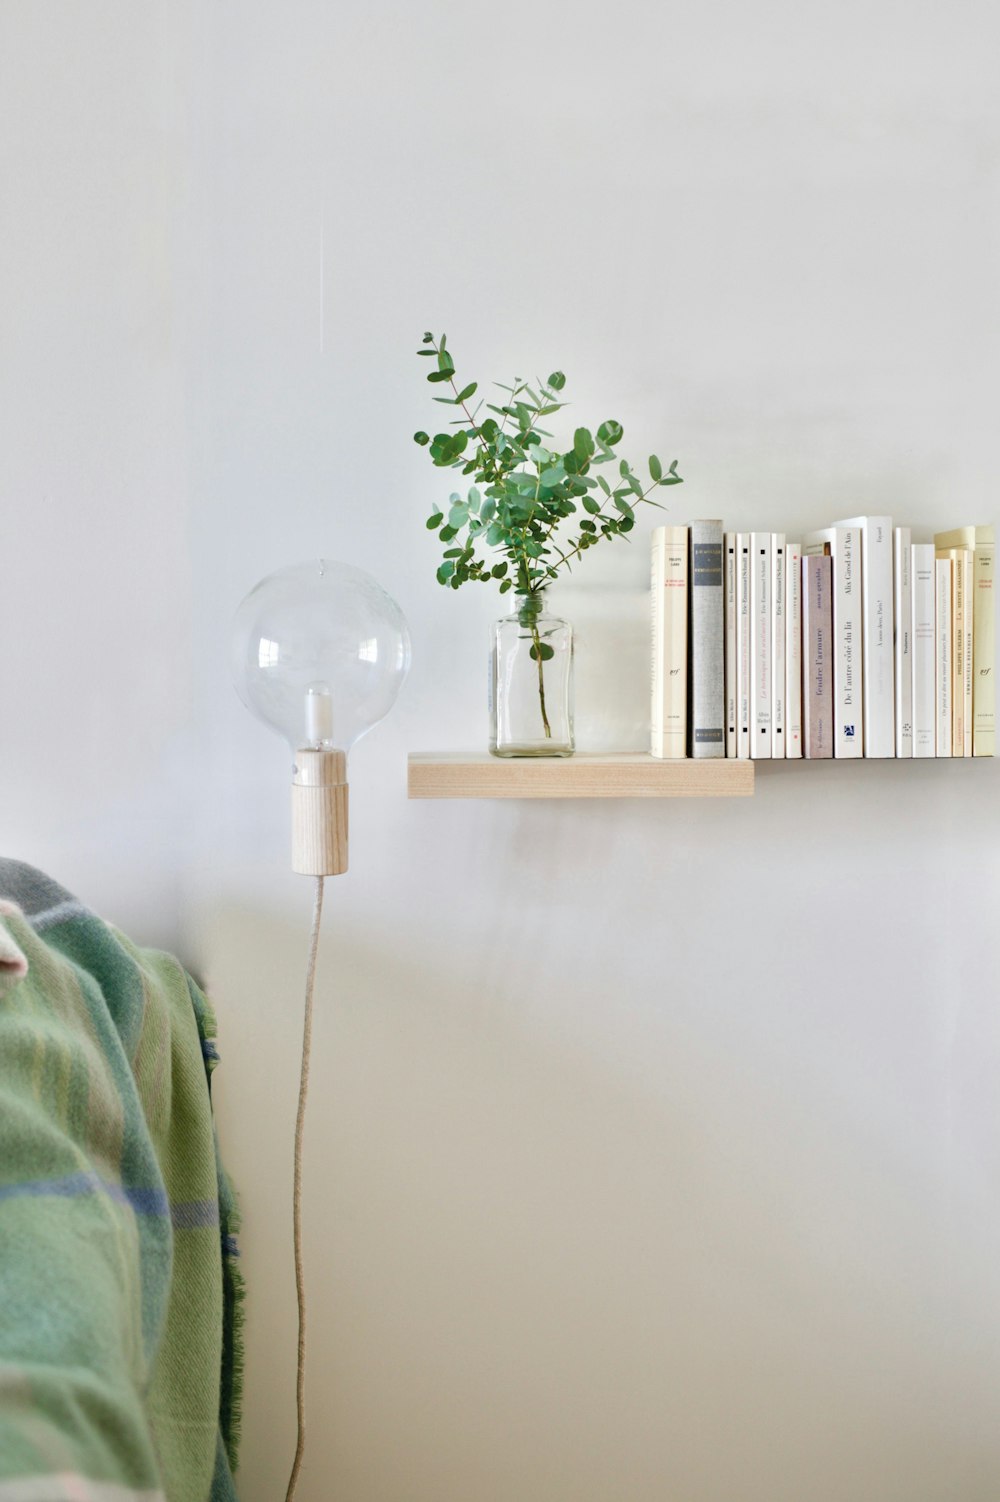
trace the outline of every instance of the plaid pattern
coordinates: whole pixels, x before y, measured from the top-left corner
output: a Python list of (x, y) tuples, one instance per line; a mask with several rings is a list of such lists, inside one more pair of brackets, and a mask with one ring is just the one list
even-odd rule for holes
[(175, 960), (159, 952), (138, 949), (47, 878), (20, 863), (0, 861), (0, 971), (0, 1502), (232, 1502), (239, 1378), (238, 1323), (241, 1288), (235, 1263), (235, 1203), (217, 1158), (207, 1079), (216, 1058), (211, 1013), (202, 994)]

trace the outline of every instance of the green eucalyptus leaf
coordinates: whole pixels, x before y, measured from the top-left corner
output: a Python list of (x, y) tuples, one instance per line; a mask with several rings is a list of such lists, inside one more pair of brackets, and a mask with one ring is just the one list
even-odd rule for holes
[(548, 387), (557, 392), (562, 390), (565, 385), (566, 378), (563, 372), (557, 370), (550, 374), (546, 383)]
[(662, 466), (656, 455), (651, 455), (648, 462), (650, 475), (653, 480), (658, 483), (662, 478)]
[(438, 528), (443, 520), (443, 513), (439, 511), (430, 516), (426, 523), (427, 530), (434, 530)]
[(426, 378), (428, 382), (433, 383), (443, 382), (450, 380), (453, 373), (453, 369), (447, 369), (443, 370), (439, 369), (430, 373)]
[(425, 446), (430, 443), (429, 435), (425, 432), (421, 430), (414, 433), (413, 438), (414, 442), (421, 446)]
[(596, 515), (600, 513), (601, 507), (597, 501), (589, 496), (585, 496), (582, 502), (584, 509), (591, 515)]
[(574, 452), (582, 464), (587, 462), (596, 450), (592, 435), (589, 430), (584, 427), (580, 427), (575, 430), (573, 446)]
[(446, 586), (454, 573), (455, 565), (453, 561), (447, 560), (438, 567), (436, 575), (439, 583)]
[(458, 393), (456, 400), (459, 402), (464, 402), (471, 398), (477, 390), (477, 382), (472, 382)]

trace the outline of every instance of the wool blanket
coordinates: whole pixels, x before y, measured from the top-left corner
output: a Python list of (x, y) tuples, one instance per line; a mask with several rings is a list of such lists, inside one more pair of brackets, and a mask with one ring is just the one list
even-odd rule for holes
[(136, 946), (41, 873), (19, 863), (0, 860), (0, 1502), (233, 1502), (239, 1375), (239, 1284), (233, 1195), (218, 1160), (208, 1082), (215, 1061), (214, 1024), (206, 999), (175, 959)]

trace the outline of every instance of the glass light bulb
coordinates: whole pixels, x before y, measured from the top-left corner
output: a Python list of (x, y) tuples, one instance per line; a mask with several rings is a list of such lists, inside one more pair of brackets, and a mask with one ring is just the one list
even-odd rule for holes
[(410, 638), (405, 619), (396, 603), (369, 574), (341, 562), (320, 559), (280, 569), (259, 582), (239, 606), (233, 623), (232, 668), (237, 693), (253, 714), (286, 738), (292, 752), (307, 749), (349, 751), (357, 739), (390, 711), (410, 665)]

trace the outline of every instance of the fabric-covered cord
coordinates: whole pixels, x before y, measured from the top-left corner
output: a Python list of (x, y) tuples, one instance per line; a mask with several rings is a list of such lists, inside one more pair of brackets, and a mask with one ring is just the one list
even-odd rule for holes
[(305, 1357), (306, 1335), (305, 1285), (302, 1246), (301, 1212), (302, 1208), (302, 1154), (311, 1047), (313, 999), (324, 891), (324, 876), (318, 876), (316, 888), (305, 991), (301, 1071), (294, 1144), (293, 1209), (294, 1258), (298, 1316), (297, 1370), (296, 1385), (297, 1439), (295, 1453), (286, 1494), (286, 1502), (292, 1502), (302, 1464), (305, 1445)]

